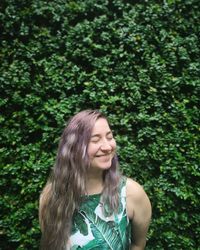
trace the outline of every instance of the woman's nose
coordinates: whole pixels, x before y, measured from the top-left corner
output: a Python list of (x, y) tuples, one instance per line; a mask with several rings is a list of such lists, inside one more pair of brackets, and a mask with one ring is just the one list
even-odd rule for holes
[(100, 147), (102, 151), (109, 151), (113, 148), (112, 147), (108, 141), (104, 141), (101, 146), (102, 147)]

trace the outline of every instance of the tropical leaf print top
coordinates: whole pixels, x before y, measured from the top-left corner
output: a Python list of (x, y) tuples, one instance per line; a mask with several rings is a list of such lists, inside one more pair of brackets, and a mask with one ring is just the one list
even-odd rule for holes
[(117, 214), (113, 214), (110, 216), (106, 217), (103, 212), (101, 200), (101, 194), (98, 194), (86, 196), (84, 201), (81, 205), (79, 210), (74, 214), (73, 218), (72, 231), (70, 239), (70, 246), (68, 249), (74, 250), (78, 249), (91, 250), (89, 249), (96, 250), (102, 249), (105, 250), (125, 250), (129, 249), (130, 241), (130, 225), (129, 220), (126, 213), (126, 178), (123, 176), (119, 187), (120, 199), (119, 209)]

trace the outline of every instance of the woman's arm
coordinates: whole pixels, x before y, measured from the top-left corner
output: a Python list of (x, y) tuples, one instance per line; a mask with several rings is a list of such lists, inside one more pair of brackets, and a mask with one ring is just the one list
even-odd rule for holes
[(136, 182), (128, 178), (126, 187), (127, 189), (127, 210), (129, 218), (132, 222), (132, 241), (131, 250), (142, 250), (145, 248), (146, 242), (146, 238), (151, 218), (151, 205), (149, 199), (147, 195), (141, 186)]

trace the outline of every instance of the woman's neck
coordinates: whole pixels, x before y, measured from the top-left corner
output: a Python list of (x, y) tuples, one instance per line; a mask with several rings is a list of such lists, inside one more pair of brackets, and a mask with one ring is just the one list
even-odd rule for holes
[(103, 189), (103, 172), (101, 171), (96, 172), (92, 171), (93, 172), (89, 172), (87, 176), (86, 185), (87, 194), (89, 195), (101, 193)]

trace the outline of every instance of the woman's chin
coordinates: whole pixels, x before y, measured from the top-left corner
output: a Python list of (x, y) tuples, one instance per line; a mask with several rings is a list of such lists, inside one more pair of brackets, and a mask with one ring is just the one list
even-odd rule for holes
[(97, 169), (105, 170), (109, 169), (111, 166), (111, 162), (109, 163), (99, 164), (95, 166), (93, 167)]

